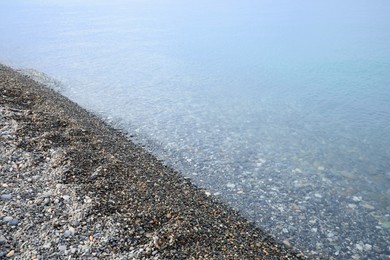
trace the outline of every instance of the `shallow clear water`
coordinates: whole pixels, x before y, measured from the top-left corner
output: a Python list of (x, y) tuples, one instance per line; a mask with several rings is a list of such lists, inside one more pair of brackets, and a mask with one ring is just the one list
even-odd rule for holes
[(290, 1), (162, 1), (149, 0), (143, 1), (19, 1), (0, 2), (0, 62), (22, 69), (27, 73), (44, 80), (42, 72), (59, 82), (62, 93), (83, 106), (99, 114), (116, 126), (127, 130), (135, 140), (144, 143), (156, 154), (192, 178), (194, 182), (219, 197), (278, 238), (307, 253), (348, 258), (354, 256), (381, 258), (390, 254), (390, 35), (390, 2), (382, 0), (310, 1), (306, 0)]

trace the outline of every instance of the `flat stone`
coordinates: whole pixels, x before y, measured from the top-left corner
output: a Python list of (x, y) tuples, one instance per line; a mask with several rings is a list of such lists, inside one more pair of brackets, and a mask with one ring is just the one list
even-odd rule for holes
[(4, 244), (6, 242), (6, 238), (2, 235), (0, 237), (0, 245)]
[(372, 249), (372, 245), (368, 244), (364, 244), (363, 246), (363, 250), (366, 251), (371, 251)]
[(12, 250), (8, 252), (6, 256), (6, 257), (10, 257), (14, 256), (15, 252), (16, 251)]
[(7, 224), (15, 226), (19, 224), (19, 220), (15, 218), (13, 219)]
[(2, 200), (8, 200), (12, 198), (12, 194), (3, 194), (0, 196)]
[(363, 251), (363, 246), (360, 244), (356, 244), (356, 249), (360, 251)]
[(13, 217), (9, 216), (5, 216), (4, 218), (3, 216), (3, 222), (9, 222), (13, 220)]
[(229, 183), (225, 185), (229, 188), (235, 188), (235, 184), (231, 183)]
[(66, 245), (61, 245), (58, 247), (59, 251), (64, 251), (62, 252), (66, 251), (67, 248)]

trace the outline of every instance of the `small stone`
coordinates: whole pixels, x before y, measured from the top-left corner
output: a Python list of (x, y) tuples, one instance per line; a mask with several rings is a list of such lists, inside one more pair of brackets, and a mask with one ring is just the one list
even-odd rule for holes
[(381, 223), (381, 226), (384, 228), (390, 228), (390, 221), (385, 221)]
[(318, 198), (322, 198), (322, 195), (318, 193), (314, 194), (314, 196)]
[(319, 166), (317, 169), (320, 171), (324, 171), (325, 169), (325, 167), (323, 166)]
[(375, 208), (375, 207), (369, 204), (365, 203), (362, 205), (362, 206), (367, 209), (372, 210), (376, 209)]
[(19, 220), (15, 218), (13, 219), (7, 224), (15, 226), (19, 224)]
[(0, 245), (4, 244), (6, 242), (6, 238), (2, 235), (0, 237)]
[(314, 233), (317, 233), (318, 229), (317, 228), (313, 228), (310, 230)]
[(8, 200), (12, 198), (12, 195), (10, 194), (2, 194), (1, 197), (2, 200)]
[(66, 237), (69, 237), (73, 235), (73, 234), (70, 230), (66, 230), (64, 233), (65, 238)]
[(45, 243), (42, 247), (46, 249), (49, 249), (51, 247), (51, 243)]
[(47, 191), (43, 192), (42, 196), (44, 197), (48, 197), (52, 196), (52, 192), (50, 191)]
[(356, 249), (360, 251), (363, 251), (363, 246), (360, 244), (356, 244)]
[(153, 256), (157, 254), (158, 254), (158, 250), (156, 250), (152, 252), (152, 254)]
[(13, 220), (13, 217), (9, 216), (5, 216), (4, 218), (3, 216), (3, 222), (9, 222)]
[(12, 250), (8, 252), (6, 256), (6, 257), (10, 257), (14, 256), (15, 252), (16, 251)]
[(49, 198), (45, 198), (42, 203), (45, 207), (46, 206), (49, 205), (50, 201)]
[(353, 196), (352, 200), (356, 202), (359, 202), (363, 199), (361, 197)]
[(67, 201), (68, 199), (69, 201), (70, 197), (69, 195), (66, 195), (62, 196), (63, 199)]
[(67, 248), (66, 245), (61, 245), (58, 247), (59, 251), (65, 252)]
[(371, 251), (372, 249), (372, 245), (368, 244), (364, 244), (363, 246), (363, 250), (366, 251)]
[(235, 184), (231, 183), (229, 183), (225, 185), (229, 188), (235, 188)]
[(287, 240), (284, 240), (282, 241), (284, 245), (285, 244), (287, 247), (291, 248), (292, 247), (291, 243)]
[(90, 247), (88, 245), (85, 245), (81, 246), (82, 251), (87, 253), (88, 251), (89, 253)]
[(75, 229), (71, 226), (69, 226), (68, 229), (72, 234), (73, 236), (76, 232)]

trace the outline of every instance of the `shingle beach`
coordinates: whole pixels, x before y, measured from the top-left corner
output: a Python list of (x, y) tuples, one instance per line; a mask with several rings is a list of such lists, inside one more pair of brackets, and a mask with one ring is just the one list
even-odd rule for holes
[(190, 180), (182, 176), (139, 146), (128, 140), (125, 134), (113, 129), (98, 118), (56, 92), (0, 64), (0, 258), (31, 259), (74, 259), (78, 258), (149, 259), (297, 259), (304, 258), (285, 245), (277, 243), (271, 237), (242, 217), (239, 213), (223, 204), (203, 190), (192, 185)]

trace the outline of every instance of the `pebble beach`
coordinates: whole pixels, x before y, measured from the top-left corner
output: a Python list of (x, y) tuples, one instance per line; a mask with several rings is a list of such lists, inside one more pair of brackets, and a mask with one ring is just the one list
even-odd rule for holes
[(123, 259), (305, 259), (303, 255), (284, 244), (279, 243), (234, 210), (220, 202), (208, 192), (193, 185), (190, 180), (163, 163), (140, 146), (129, 141), (125, 134), (110, 127), (100, 119), (54, 91), (7, 67), (0, 65), (0, 194), (1, 198), (0, 217), (0, 258), (29, 259), (75, 259), (79, 258), (100, 259), (104, 258)]

